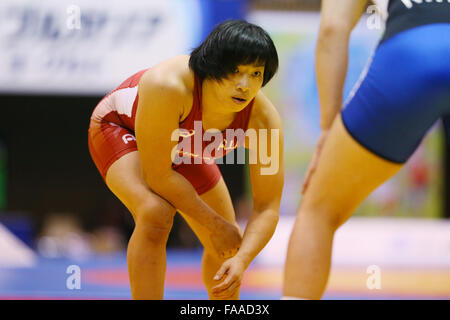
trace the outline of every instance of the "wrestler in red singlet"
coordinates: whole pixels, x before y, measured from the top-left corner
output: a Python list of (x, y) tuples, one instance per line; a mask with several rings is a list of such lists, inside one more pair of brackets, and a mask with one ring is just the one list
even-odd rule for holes
[[(145, 69), (128, 78), (117, 88), (104, 97), (94, 110), (91, 118), (89, 130), (89, 147), (91, 155), (104, 180), (109, 166), (120, 157), (130, 152), (137, 150), (137, 146), (134, 131), (135, 118), (138, 104), (138, 84), (141, 77), (147, 69)], [(214, 163), (210, 164), (204, 162), (196, 165), (192, 160), (192, 164), (173, 164), (173, 168), (187, 179), (194, 187), (200, 195), (211, 189), (219, 180), (221, 176), (218, 166)], [(192, 108), (188, 116), (180, 124), (180, 128), (194, 133), (194, 121), (202, 121), (202, 114), (201, 101), (202, 89), (200, 79), (195, 75), (194, 96)], [(246, 132), (253, 104), (253, 99), (243, 110), (238, 113), (235, 119), (227, 129), (242, 129)], [(203, 142), (202, 151), (211, 142)], [(223, 155), (230, 151), (230, 148), (223, 148)], [(226, 142), (225, 129), (222, 138)], [(179, 143), (184, 138), (180, 137)], [(191, 144), (195, 141), (191, 138)], [(195, 150), (192, 145), (191, 150)], [(239, 147), (243, 145), (235, 145)]]
[[(202, 259), (202, 278), (210, 299), (237, 299), (244, 271), (272, 237), (277, 225), (284, 179), (283, 162), (283, 136), (281, 120), (277, 110), (260, 89), (274, 76), (278, 67), (278, 56), (272, 40), (262, 28), (244, 21), (231, 20), (218, 25), (201, 45), (188, 54), (174, 57), (133, 75), (102, 99), (93, 112), (89, 128), (89, 148), (91, 155), (107, 186), (129, 210), (135, 222), (135, 227), (128, 243), (127, 260), (132, 298), (137, 299), (163, 299), (166, 266), (166, 246), (176, 212), (181, 215), (199, 239), (204, 249)], [(258, 155), (260, 148), (262, 156), (248, 164), (253, 206), (243, 235), (237, 222), (230, 193), (214, 160), (240, 146), (247, 148), (251, 156)], [(262, 133), (257, 145), (246, 138), (245, 131), (254, 137)]]

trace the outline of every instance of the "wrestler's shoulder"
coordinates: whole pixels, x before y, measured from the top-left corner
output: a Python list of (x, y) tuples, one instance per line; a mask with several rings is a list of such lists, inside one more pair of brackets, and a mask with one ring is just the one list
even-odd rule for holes
[(179, 95), (183, 97), (189, 98), (192, 94), (194, 86), (194, 73), (189, 67), (189, 55), (179, 55), (164, 61), (148, 69), (142, 76), (139, 83), (140, 90), (162, 89), (166, 92)]
[(268, 128), (277, 128), (281, 127), (281, 119), (278, 111), (271, 101), (267, 98), (261, 90), (260, 90), (255, 97), (249, 124), (249, 126), (255, 129)]

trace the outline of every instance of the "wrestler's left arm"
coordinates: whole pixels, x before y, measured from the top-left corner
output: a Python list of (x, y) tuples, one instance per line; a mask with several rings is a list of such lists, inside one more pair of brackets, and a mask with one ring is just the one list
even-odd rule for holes
[[(279, 219), (279, 211), (284, 182), (283, 149), (283, 134), (282, 123), (277, 110), (267, 98), (260, 92), (257, 96), (247, 132), (246, 145), (249, 150), (249, 168), (253, 200), (253, 209), (245, 230), (241, 247), (235, 256), (224, 263), (217, 273), (215, 279), (219, 281), (225, 275), (225, 279), (212, 290), (218, 295), (229, 296), (240, 284), (244, 271), (269, 241), (273, 235)], [(251, 141), (252, 131), (257, 134), (257, 143)], [(260, 147), (265, 144), (268, 148)]]

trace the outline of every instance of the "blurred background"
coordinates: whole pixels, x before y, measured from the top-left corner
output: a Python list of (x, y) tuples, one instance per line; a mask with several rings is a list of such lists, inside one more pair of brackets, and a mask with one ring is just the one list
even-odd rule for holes
[[(263, 90), (281, 113), (285, 132), (285, 184), (278, 228), (273, 238), (251, 266), (245, 278), (242, 293), (242, 299), (279, 299), (281, 295), (281, 278), (287, 242), (301, 197), (301, 184), (320, 132), (318, 100), (314, 69), (314, 54), (320, 18), (320, 0), (111, 0), (107, 1), (29, 0), (2, 0), (0, 7), (0, 299), (85, 298), (130, 299), (126, 265), (126, 247), (134, 226), (130, 213), (107, 188), (89, 155), (87, 143), (87, 131), (91, 113), (103, 96), (132, 74), (178, 54), (189, 54), (218, 23), (230, 18), (244, 19), (262, 26), (274, 40), (280, 59), (279, 72)], [(325, 298), (334, 299), (413, 298), (450, 299), (450, 218), (449, 195), (448, 118), (432, 128), (417, 151), (399, 174), (376, 190), (357, 210), (354, 217), (337, 232), (333, 260), (334, 268)], [(166, 298), (207, 299), (201, 283), (200, 266), (201, 245), (183, 219), (177, 214), (169, 242)], [(350, 60), (345, 91), (345, 97), (357, 82), (383, 31), (383, 21), (371, 3), (352, 35), (350, 47)], [(251, 193), (246, 165), (219, 165), (229, 189), (239, 222), (244, 228), (251, 211)], [(67, 265), (81, 265), (83, 287), (77, 291), (66, 288)], [(366, 281), (370, 275), (366, 269), (372, 265), (380, 267), (383, 287), (377, 290), (369, 290)]]

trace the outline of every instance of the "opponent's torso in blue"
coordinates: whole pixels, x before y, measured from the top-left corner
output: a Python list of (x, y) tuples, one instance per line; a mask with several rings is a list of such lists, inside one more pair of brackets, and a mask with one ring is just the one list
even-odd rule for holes
[(387, 9), (388, 15), (385, 32), (381, 41), (382, 42), (390, 38), (399, 32), (407, 30), (411, 28), (423, 25), (435, 23), (450, 23), (450, 0), (390, 0)]

